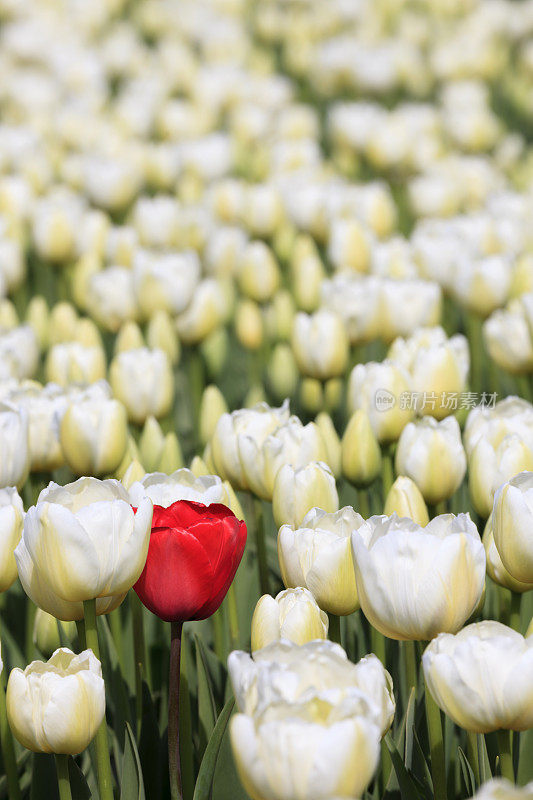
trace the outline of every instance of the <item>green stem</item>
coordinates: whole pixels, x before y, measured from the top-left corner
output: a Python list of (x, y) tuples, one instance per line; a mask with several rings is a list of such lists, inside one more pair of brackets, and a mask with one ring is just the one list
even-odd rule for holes
[(513, 783), (515, 782), (514, 769), (512, 755), (512, 744), (511, 731), (507, 730), (499, 730), (497, 733), (500, 761), (500, 772), (502, 777), (507, 779)]
[(233, 581), (229, 588), (227, 596), (227, 605), (228, 617), (230, 636), (231, 648), (234, 649), (238, 646), (239, 636), (239, 626), (238, 609), (235, 586)]
[(169, 771), (171, 800), (182, 800), (182, 790), (179, 739), (179, 705), (180, 683), (180, 664), (182, 624), (174, 622), (171, 625), (171, 641), (169, 675), (168, 745)]
[(417, 664), (415, 642), (413, 641), (406, 641), (402, 643), (404, 652), (407, 684), (407, 697), (408, 699), (411, 688), (415, 687), (415, 695), (418, 683), (417, 670)]
[(483, 362), (484, 348), (482, 340), (482, 320), (475, 314), (471, 312), (466, 314), (466, 326), (470, 349), (471, 373), (471, 387), (474, 392), (481, 393), (483, 389)]
[(131, 590), (129, 594), (129, 602), (132, 621), (135, 674), (137, 732), (139, 736), (142, 719), (142, 685), (144, 676), (150, 685), (148, 677), (148, 661), (146, 651), (143, 616), (143, 607), (141, 602), (135, 591)]
[[(100, 792), (101, 800), (113, 800), (113, 788), (108, 739), (105, 715), (95, 737), (95, 744), (97, 765), (98, 781)], [(96, 615), (96, 599), (84, 601), (84, 610), (85, 632), (86, 647), (91, 649), (98, 660), (100, 660), (100, 653), (97, 628)]]
[(392, 450), (391, 445), (383, 447), (382, 460), (382, 475), (383, 497), (383, 503), (384, 503), (389, 493), (394, 481), (394, 472)]
[(124, 674), (124, 654), (122, 628), (121, 611), (120, 606), (107, 614), (112, 637), (117, 655), (119, 664), (122, 674)]
[(18, 772), (13, 739), (7, 716), (6, 701), (6, 696), (4, 684), (4, 676), (2, 672), (0, 676), (0, 740), (7, 781), (8, 793), (9, 800), (21, 800), (21, 794), (18, 777)]
[(213, 626), (214, 648), (215, 653), (220, 661), (224, 663), (225, 646), (224, 613), (221, 606), (212, 616), (211, 618)]
[(69, 756), (64, 754), (56, 754), (55, 756), (56, 768), (58, 781), (59, 795), (60, 800), (72, 800), (72, 797), (69, 774)]
[(379, 659), (384, 666), (386, 666), (385, 641), (385, 637), (371, 625), (371, 641), (372, 651)]
[(263, 513), (261, 500), (254, 498), (253, 503), (255, 521), (254, 530), (255, 528), (256, 546), (259, 575), (260, 590), (262, 595), (266, 594), (270, 594), (270, 585), (268, 567)]
[(368, 493), (366, 489), (358, 489), (357, 494), (358, 513), (365, 519), (367, 519), (371, 516), (370, 512), (369, 501)]
[(510, 615), (509, 624), (512, 629), (520, 633), (521, 627), (521, 607), (522, 595), (517, 592), (511, 592), (511, 596)]
[(36, 656), (35, 646), (33, 642), (33, 635), (36, 612), (37, 609), (34, 603), (28, 598), (26, 598), (26, 619), (25, 642), (25, 654), (28, 662), (31, 662)]
[(477, 734), (469, 731), (467, 733), (467, 750), (468, 758), (473, 770), (476, 783), (479, 786), (481, 782), (480, 777), (479, 760), (478, 747)]
[(340, 644), (342, 644), (341, 639), (341, 623), (340, 616), (331, 613), (328, 614), (329, 620), (329, 637), (330, 641)]
[(425, 701), (431, 761), (431, 768), (433, 784), (434, 800), (447, 800), (446, 774), (444, 745), (442, 723), (440, 710), (432, 697), (426, 684), (425, 691)]

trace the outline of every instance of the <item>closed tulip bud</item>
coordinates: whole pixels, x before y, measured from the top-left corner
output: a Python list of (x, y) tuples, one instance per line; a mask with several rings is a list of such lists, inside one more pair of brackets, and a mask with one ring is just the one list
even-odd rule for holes
[(143, 348), (145, 344), (141, 330), (138, 324), (130, 320), (123, 323), (120, 328), (115, 339), (114, 348), (114, 353), (115, 355), (121, 352)]
[(399, 518), (409, 518), (422, 527), (424, 527), (428, 524), (429, 520), (428, 510), (421, 492), (414, 481), (405, 476), (399, 476), (393, 484), (386, 498), (383, 514), (386, 516), (392, 516), (395, 512)]
[(160, 426), (155, 417), (149, 415), (144, 424), (139, 443), (140, 460), (146, 468), (147, 472), (154, 472), (160, 460), (164, 444), (165, 438)]
[(209, 278), (203, 280), (195, 290), (191, 301), (186, 310), (179, 314), (176, 319), (176, 327), (180, 340), (187, 344), (198, 344), (208, 337), (225, 319), (227, 308), (227, 300), (221, 282)]
[(190, 469), (193, 474), (197, 477), (205, 476), (211, 474), (207, 465), (203, 458), (197, 455), (195, 455), (192, 460), (190, 465)]
[(19, 319), (15, 307), (11, 301), (7, 299), (0, 300), (0, 328), (11, 329), (19, 325)]
[(469, 487), (473, 505), (476, 510), (482, 517), (487, 518), (492, 510), (495, 491), (504, 483), (519, 473), (526, 470), (533, 471), (533, 452), (523, 439), (517, 434), (508, 434), (497, 444), (493, 443), (488, 436), (479, 440), (472, 451), (468, 461)]
[(347, 615), (352, 613), (359, 607), (351, 548), (351, 532), (363, 523), (363, 518), (348, 506), (335, 513), (327, 513), (319, 508), (313, 508), (306, 514), (299, 527), (285, 524), (278, 531), (278, 555), (283, 581), (286, 587), (305, 586), (312, 594), (322, 609), (336, 615)]
[(174, 365), (178, 363), (181, 352), (180, 344), (171, 318), (167, 312), (160, 310), (154, 313), (148, 323), (146, 334), (146, 341), (149, 348), (154, 349), (158, 348), (164, 351), (167, 355), (171, 364)]
[(116, 480), (101, 481), (94, 478), (82, 478), (63, 487), (52, 482), (40, 494), (36, 505), (31, 507), (26, 514), (22, 537), (15, 551), (20, 580), (31, 598), (34, 590), (38, 593), (42, 584), (62, 599), (71, 603), (118, 595), (123, 596), (138, 578), (143, 568), (148, 550), (153, 506), (148, 498), (143, 499), (134, 514), (125, 488)]
[(22, 501), (15, 488), (1, 488), (0, 493), (0, 592), (4, 592), (13, 584), (17, 577), (17, 567), (14, 555), (14, 550), (20, 539), (22, 531), (24, 512)]
[(287, 343), (279, 342), (273, 349), (267, 368), (267, 374), (268, 384), (276, 399), (280, 401), (295, 394), (298, 381), (298, 371), (292, 349)]
[(59, 302), (53, 306), (50, 312), (49, 325), (49, 345), (52, 346), (59, 343), (69, 342), (74, 340), (78, 319), (78, 315), (73, 305), (67, 302)]
[(119, 466), (126, 450), (128, 434), (127, 415), (124, 407), (118, 400), (89, 398), (78, 398), (69, 405), (61, 421), (60, 430), (60, 441), (66, 462), (74, 474), (78, 476), (88, 475), (99, 476), (111, 473)]
[(529, 783), (525, 786), (516, 786), (506, 779), (495, 778), (483, 784), (473, 797), (469, 800), (530, 800), (533, 796), (533, 783)]
[(101, 257), (93, 253), (85, 253), (75, 264), (72, 272), (71, 287), (73, 301), (77, 307), (83, 311), (87, 311), (87, 304), (88, 288), (91, 278), (102, 269)]
[(486, 522), (483, 538), (487, 564), (487, 573), (495, 583), (517, 593), (522, 593), (533, 589), (533, 584), (529, 583), (525, 583), (517, 580), (508, 572), (502, 562), (494, 541), (492, 518), (492, 513)]
[(483, 337), (485, 346), (491, 359), (502, 369), (512, 374), (518, 375), (530, 373), (533, 369), (533, 343), (531, 327), (526, 316), (522, 303), (515, 299), (506, 309), (499, 309), (493, 312), (483, 325)]
[(300, 388), (300, 401), (303, 407), (308, 413), (316, 415), (325, 405), (324, 396), (324, 386), (322, 382), (317, 379), (309, 378), (305, 378), (301, 381)]
[(45, 365), (45, 371), (47, 380), (65, 387), (75, 383), (91, 383), (104, 379), (106, 372), (106, 359), (104, 349), (100, 346), (85, 346), (77, 342), (67, 342), (55, 345), (49, 350)]
[(265, 320), (269, 338), (274, 340), (289, 341), (292, 333), (295, 312), (294, 302), (291, 294), (286, 290), (278, 290), (272, 301), (265, 309)]
[(129, 490), (133, 484), (142, 480), (146, 473), (141, 463), (137, 459), (133, 459), (130, 463), (120, 480), (126, 489)]
[(150, 318), (156, 310), (162, 309), (172, 314), (178, 314), (184, 311), (191, 302), (196, 288), (200, 279), (200, 264), (197, 254), (192, 251), (182, 252), (159, 252), (138, 249), (135, 254), (132, 273), (134, 293), (142, 314), (146, 318)]
[(324, 405), (326, 411), (331, 412), (337, 409), (341, 403), (344, 387), (343, 379), (339, 378), (331, 378), (324, 383)]
[(210, 376), (218, 377), (224, 369), (227, 360), (229, 345), (228, 329), (224, 326), (219, 326), (208, 336), (201, 342), (200, 347), (201, 352), (204, 359)]
[(403, 430), (399, 440), (396, 455), (396, 472), (411, 478), (417, 485), (427, 503), (436, 504), (452, 496), (459, 487), (466, 473), (466, 456), (462, 443), (459, 425), (455, 417), (448, 417), (439, 422), (431, 417), (425, 417), (418, 421), (409, 423)]
[(259, 306), (253, 300), (242, 300), (237, 305), (235, 315), (235, 330), (237, 338), (244, 348), (251, 350), (256, 350), (260, 348), (263, 342), (264, 336), (264, 325), (263, 320)]
[(122, 480), (126, 472), (134, 460), (140, 461), (140, 454), (139, 449), (135, 440), (130, 433), (127, 438), (127, 443), (125, 452), (121, 462), (114, 472), (113, 477), (118, 480)]
[(422, 662), (426, 683), (437, 705), (460, 727), (476, 733), (486, 733), (501, 729), (523, 731), (533, 727), (533, 678), (531, 667), (533, 638), (524, 639), (519, 633), (496, 621), (486, 620), (479, 623), (469, 625), (455, 635), (443, 632), (427, 646), (422, 658)]
[(303, 311), (310, 313), (316, 310), (320, 304), (321, 285), (325, 277), (325, 271), (316, 247), (310, 245), (304, 237), (297, 241), (293, 255), (291, 270), (292, 289), (297, 306)]
[(292, 339), (292, 344), (297, 362), (300, 370), (304, 375), (323, 380), (340, 375), (345, 371), (348, 355), (348, 341), (344, 324), (341, 319), (333, 312), (326, 310), (321, 310), (312, 315), (298, 313), (295, 318)]
[(495, 494), (492, 517), (494, 540), (496, 547), (504, 566), (515, 579), (522, 582), (533, 583), (533, 544), (531, 540), (531, 531), (533, 523), (533, 472), (522, 472), (499, 487)]
[(18, 407), (8, 402), (0, 402), (0, 451), (2, 455), (0, 462), (0, 488), (9, 487), (22, 487), (28, 474), (30, 465), (29, 434), (29, 422), (27, 410), (23, 407)]
[(178, 438), (174, 432), (169, 432), (165, 437), (163, 447), (159, 461), (156, 469), (166, 474), (170, 474), (184, 465), (183, 457)]
[(267, 594), (262, 596), (257, 603), (252, 617), (251, 634), (251, 645), (252, 653), (280, 639), (288, 640), (298, 644), (304, 644), (309, 641), (327, 638), (329, 623), (327, 615), (320, 609), (311, 593), (307, 589), (299, 587), (285, 590), (281, 592), (274, 598)]
[(414, 416), (414, 409), (407, 404), (403, 409), (401, 402), (401, 396), (411, 392), (409, 376), (403, 368), (390, 361), (386, 360), (382, 362), (371, 362), (356, 365), (350, 374), (348, 390), (348, 406), (351, 411), (366, 409), (373, 432), (380, 443), (389, 443), (397, 440), (405, 426)]
[[(241, 651), (233, 651), (228, 658), (228, 670), (238, 709), (251, 716), (260, 715), (270, 706), (275, 696), (278, 702), (289, 705), (296, 705), (303, 700), (310, 689), (318, 691), (325, 699), (332, 690), (335, 694), (340, 705), (352, 695), (365, 696), (367, 705), (365, 711), (375, 723), (383, 736), (389, 729), (394, 718), (395, 706), (392, 678), (375, 655), (370, 654), (355, 664), (349, 661), (342, 647), (321, 637), (300, 645), (285, 638), (281, 641), (275, 641), (250, 655)], [(284, 595), (299, 591), (308, 594), (304, 589), (280, 593)]]
[(326, 456), (325, 461), (330, 467), (336, 479), (340, 478), (342, 473), (341, 464), (341, 443), (330, 415), (325, 412), (320, 412), (316, 417), (315, 422), (319, 429), (326, 449)]
[(109, 373), (110, 383), (115, 397), (121, 401), (126, 408), (129, 420), (141, 425), (150, 415), (160, 419), (168, 414), (172, 406), (174, 395), (174, 379), (168, 357), (162, 350), (142, 349), (125, 351), (116, 355), (111, 362)]
[(355, 219), (336, 219), (331, 224), (328, 254), (331, 262), (337, 270), (348, 269), (361, 273), (368, 271), (370, 263), (372, 236), (362, 223)]
[(102, 337), (97, 327), (91, 318), (82, 318), (78, 320), (76, 326), (74, 340), (85, 346), (98, 346), (103, 347)]
[(312, 508), (317, 507), (327, 512), (337, 512), (339, 504), (338, 495), (333, 474), (328, 466), (322, 462), (312, 462), (297, 469), (291, 464), (286, 464), (279, 469), (275, 477), (272, 499), (274, 519), (278, 527), (285, 524), (298, 528), (302, 523), (306, 515)]
[(216, 385), (210, 385), (205, 388), (202, 396), (200, 408), (200, 419), (199, 424), (200, 436), (200, 440), (203, 445), (210, 441), (213, 435), (218, 421), (221, 416), (229, 411), (226, 401), (221, 391)]
[(277, 258), (283, 263), (288, 261), (292, 253), (297, 236), (297, 230), (291, 222), (283, 221), (277, 228), (272, 237), (272, 248)]
[(279, 192), (273, 185), (265, 184), (252, 184), (247, 188), (244, 209), (244, 222), (246, 226), (254, 236), (265, 237), (271, 236), (283, 219), (283, 207)]
[(62, 622), (46, 612), (38, 608), (35, 615), (33, 631), (33, 643), (45, 657), (50, 657), (62, 644), (61, 640), (66, 641), (70, 644), (73, 642), (76, 636), (76, 626), (74, 622)]
[(41, 352), (47, 348), (49, 339), (49, 320), (50, 312), (45, 298), (39, 295), (35, 295), (30, 301), (27, 308), (25, 318), (27, 323), (33, 330), (37, 339)]
[(247, 244), (242, 254), (237, 273), (238, 281), (241, 292), (255, 302), (263, 303), (271, 299), (279, 287), (280, 279), (279, 268), (271, 250), (264, 242), (254, 241)]
[(341, 442), (341, 453), (342, 473), (355, 487), (365, 487), (371, 484), (381, 472), (381, 451), (377, 440), (372, 428), (368, 414), (364, 409), (359, 409), (351, 416)]
[(245, 397), (243, 402), (243, 406), (250, 409), (261, 403), (265, 403), (267, 402), (265, 393), (263, 385), (259, 383), (253, 383), (250, 387)]
[(455, 632), (460, 629), (476, 609), (484, 589), (486, 560), (483, 546), (476, 528), (468, 514), (453, 515), (448, 514), (436, 517), (423, 528), (411, 520), (396, 517), (372, 517), (352, 533), (352, 544), (357, 588), (361, 609), (371, 624), (387, 637), (399, 640), (429, 640), (441, 632)]

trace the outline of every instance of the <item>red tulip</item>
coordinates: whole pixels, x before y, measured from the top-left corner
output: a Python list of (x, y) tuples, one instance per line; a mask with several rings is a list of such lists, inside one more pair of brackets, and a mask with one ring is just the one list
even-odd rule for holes
[(146, 563), (142, 573), (134, 588), (142, 603), (152, 612), (165, 621), (182, 623), (188, 620), (204, 619), (212, 615), (220, 606), (229, 588), (241, 560), (245, 545), (247, 532), (245, 523), (238, 520), (230, 509), (220, 504), (205, 505), (191, 501), (179, 500), (167, 508), (154, 506), (151, 535)]

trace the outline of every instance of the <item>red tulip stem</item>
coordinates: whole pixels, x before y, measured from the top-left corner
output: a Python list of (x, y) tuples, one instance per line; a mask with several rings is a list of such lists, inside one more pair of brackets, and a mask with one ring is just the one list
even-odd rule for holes
[(183, 800), (182, 793), (181, 768), (179, 742), (179, 710), (180, 676), (181, 646), (182, 623), (171, 622), (171, 638), (169, 680), (169, 706), (168, 729), (168, 747), (171, 800)]

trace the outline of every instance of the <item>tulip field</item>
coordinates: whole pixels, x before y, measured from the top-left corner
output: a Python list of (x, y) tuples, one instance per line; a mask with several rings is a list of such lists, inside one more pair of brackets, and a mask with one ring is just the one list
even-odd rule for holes
[(0, 0), (0, 800), (533, 800), (533, 0)]

